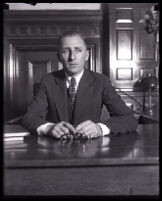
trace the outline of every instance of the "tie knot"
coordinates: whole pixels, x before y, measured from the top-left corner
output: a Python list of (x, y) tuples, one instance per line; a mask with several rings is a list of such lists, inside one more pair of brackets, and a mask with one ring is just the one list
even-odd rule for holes
[(76, 80), (73, 76), (71, 79), (71, 85), (74, 86), (76, 85)]

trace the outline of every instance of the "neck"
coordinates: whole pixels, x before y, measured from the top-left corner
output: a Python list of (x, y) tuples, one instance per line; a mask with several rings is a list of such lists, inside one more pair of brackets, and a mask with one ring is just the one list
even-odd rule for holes
[(84, 72), (84, 68), (82, 71), (76, 74), (71, 73), (67, 71), (65, 71), (65, 74), (70, 77), (76, 77), (83, 73)]

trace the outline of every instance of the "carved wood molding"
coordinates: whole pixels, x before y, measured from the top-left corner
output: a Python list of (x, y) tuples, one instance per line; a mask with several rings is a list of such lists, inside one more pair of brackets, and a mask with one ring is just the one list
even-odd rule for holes
[(21, 37), (21, 36), (26, 37), (57, 37), (63, 33), (64, 32), (70, 30), (78, 31), (84, 35), (86, 37), (91, 37), (100, 38), (101, 34), (101, 29), (102, 15), (101, 11), (33, 11), (5, 11), (4, 14), (4, 25), (5, 31), (4, 33), (5, 37), (10, 37), (14, 36)]
[(70, 31), (69, 30), (73, 31), (77, 31), (84, 35), (86, 37), (91, 37), (100, 38), (100, 28), (99, 26), (95, 26), (97, 27), (90, 25), (92, 26), (82, 25), (84, 26), (66, 25), (62, 26), (62, 25), (51, 26), (45, 25), (47, 26), (35, 25), (37, 26), (25, 25), (10, 25), (12, 26), (7, 26), (5, 30), (5, 37), (10, 37), (14, 36), (21, 37), (38, 37), (36, 36), (43, 37), (58, 37), (66, 31)]
[(81, 20), (87, 22), (97, 22), (102, 21), (102, 11), (100, 10), (58, 10), (16, 10), (11, 10), (7, 11), (4, 11), (4, 14), (6, 18), (5, 21), (11, 22), (14, 21), (37, 21), (43, 20), (44, 21), (74, 21), (72, 22)]

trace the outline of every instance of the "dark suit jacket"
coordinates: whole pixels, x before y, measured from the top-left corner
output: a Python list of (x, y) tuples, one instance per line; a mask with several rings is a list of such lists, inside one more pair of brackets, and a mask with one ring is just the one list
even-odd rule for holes
[[(116, 92), (113, 86), (112, 86), (108, 77), (101, 74), (97, 73), (87, 70), (85, 70), (83, 75), (80, 81), (77, 92), (75, 105), (74, 109), (73, 124), (75, 126), (82, 122), (86, 120), (91, 120), (96, 123), (98, 122), (106, 124), (112, 132), (117, 133), (121, 133), (130, 132), (137, 129), (137, 121), (133, 115), (131, 110), (127, 107), (120, 97)], [(32, 132), (36, 132), (37, 127), (49, 121), (56, 123), (62, 121), (68, 121), (67, 100), (66, 78), (63, 70), (47, 74), (42, 80), (40, 84), (39, 89), (33, 98), (33, 99), (29, 105), (28, 110), (23, 119), (23, 126), (27, 129)], [(105, 105), (110, 114), (111, 118), (105, 122), (101, 122), (100, 118), (103, 105)]]

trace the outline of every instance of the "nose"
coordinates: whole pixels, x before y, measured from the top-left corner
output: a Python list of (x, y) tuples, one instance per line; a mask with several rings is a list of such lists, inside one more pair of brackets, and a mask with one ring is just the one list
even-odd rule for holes
[(69, 58), (69, 60), (75, 60), (76, 59), (76, 55), (75, 51), (70, 51)]

